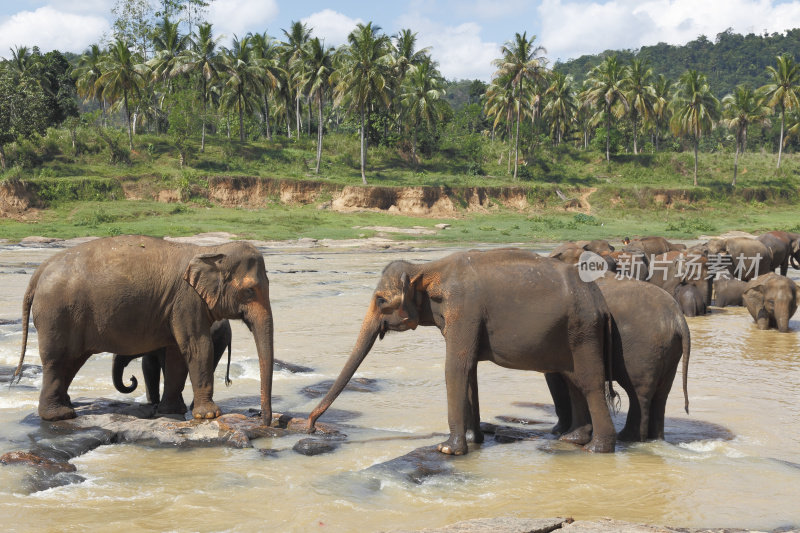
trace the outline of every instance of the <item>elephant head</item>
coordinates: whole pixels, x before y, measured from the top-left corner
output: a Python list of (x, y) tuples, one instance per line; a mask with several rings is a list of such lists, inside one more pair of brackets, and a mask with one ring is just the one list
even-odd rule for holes
[(430, 307), (424, 303), (430, 294), (430, 284), (423, 281), (419, 266), (403, 261), (396, 261), (389, 264), (384, 270), (377, 287), (372, 296), (355, 345), (349, 357), (336, 380), (326, 395), (309, 416), (309, 430), (313, 430), (315, 422), (330, 406), (346, 386), (378, 338), (382, 339), (387, 331), (403, 331), (416, 329), (422, 320), (422, 309)]
[(765, 330), (774, 325), (781, 332), (788, 332), (790, 319), (797, 309), (797, 288), (792, 280), (773, 273), (769, 273), (750, 282), (743, 295), (743, 301), (748, 310), (755, 321), (759, 329)]
[(791, 241), (791, 251), (790, 258), (791, 264), (794, 269), (800, 270), (800, 238), (798, 238)]
[(273, 320), (269, 297), (269, 284), (262, 255), (250, 244), (237, 242), (216, 247), (213, 252), (200, 254), (192, 258), (184, 273), (183, 278), (200, 295), (207, 305), (213, 321), (224, 319), (241, 319), (254, 335), (260, 367), (262, 420), (266, 425), (271, 422), (272, 414), (271, 403), (272, 371), (274, 358), (273, 341)]

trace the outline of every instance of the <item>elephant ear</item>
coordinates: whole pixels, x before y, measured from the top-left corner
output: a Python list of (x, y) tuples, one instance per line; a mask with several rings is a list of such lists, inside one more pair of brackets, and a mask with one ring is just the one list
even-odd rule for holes
[(224, 254), (210, 254), (200, 254), (192, 258), (182, 278), (189, 283), (205, 301), (210, 310), (215, 308), (221, 296), (222, 290), (222, 274), (218, 263), (225, 257)]
[(440, 276), (437, 274), (424, 275), (423, 273), (419, 273), (410, 279), (410, 284), (417, 292), (426, 292), (431, 300), (441, 302), (444, 295), (440, 283)]
[(764, 292), (765, 288), (764, 285), (756, 285), (746, 290), (743, 294), (743, 301), (748, 310), (754, 310), (757, 314), (760, 309), (764, 307), (764, 299), (765, 301)]

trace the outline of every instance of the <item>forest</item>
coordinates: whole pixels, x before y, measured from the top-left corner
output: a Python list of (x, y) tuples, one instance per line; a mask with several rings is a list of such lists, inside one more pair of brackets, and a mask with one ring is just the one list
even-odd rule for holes
[[(160, 153), (173, 154), (179, 168), (228, 172), (236, 168), (215, 166), (202, 157), (210, 143), (227, 158), (247, 158), (257, 149), (261, 162), (292, 160), (292, 144), (312, 147), (314, 154), (299, 177), (325, 177), (335, 159), (368, 185), (371, 151), (393, 154), (411, 180), (438, 165), (451, 165), (454, 173), (508, 182), (552, 182), (543, 154), (566, 153), (579, 162), (581, 153), (596, 153), (609, 163), (622, 156), (689, 152), (693, 154), (693, 185), (697, 185), (701, 154), (729, 154), (733, 164), (732, 185), (736, 185), (739, 157), (747, 151), (770, 154), (776, 178), (780, 178), (784, 152), (796, 152), (800, 145), (800, 66), (794, 61), (800, 51), (800, 29), (764, 36), (720, 32), (713, 43), (703, 36), (681, 47), (661, 43), (634, 51), (611, 51), (551, 65), (543, 44), (527, 32), (515, 33), (498, 51), (492, 80), (447, 80), (439, 73), (435, 50), (419, 47), (412, 27), (390, 35), (373, 22), (356, 25), (345, 44), (334, 49), (313, 35), (314, 29), (298, 21), (279, 31), (234, 36), (227, 47), (203, 14), (200, 0), (165, 0), (156, 8), (146, 0), (120, 0), (115, 8), (114, 35), (77, 55), (55, 50), (47, 52), (20, 43), (0, 65), (0, 179), (100, 174), (93, 162), (124, 168), (148, 155), (151, 161)], [(344, 157), (348, 143), (358, 143), (356, 157)]]

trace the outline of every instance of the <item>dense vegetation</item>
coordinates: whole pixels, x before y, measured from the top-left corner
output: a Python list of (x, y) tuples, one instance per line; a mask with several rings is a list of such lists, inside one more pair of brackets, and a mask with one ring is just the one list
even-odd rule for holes
[[(479, 185), (668, 187), (687, 186), (688, 181), (732, 194), (731, 184), (743, 187), (775, 187), (796, 197), (799, 165), (793, 153), (800, 147), (800, 67), (793, 61), (800, 45), (800, 29), (764, 37), (721, 33), (714, 44), (703, 37), (681, 48), (659, 45), (632, 52), (607, 53), (551, 67), (535, 38), (519, 32), (501, 48), (492, 80), (445, 81), (437, 67), (434, 50), (417, 48), (416, 34), (409, 28), (389, 37), (374, 23), (358, 24), (342, 47), (329, 48), (304, 24), (294, 21), (278, 40), (265, 32), (234, 36), (230, 48), (221, 46), (212, 23), (202, 20), (201, 0), (166, 0), (157, 13), (146, 0), (118, 0), (112, 41), (93, 45), (80, 56), (19, 46), (0, 66), (0, 179), (109, 178), (163, 182), (188, 190), (215, 174), (235, 174), (305, 179), (319, 177), (342, 183), (374, 183), (404, 185)], [(61, 184), (42, 186), (56, 200), (58, 191), (70, 189)], [(749, 53), (747, 64), (732, 59)]]

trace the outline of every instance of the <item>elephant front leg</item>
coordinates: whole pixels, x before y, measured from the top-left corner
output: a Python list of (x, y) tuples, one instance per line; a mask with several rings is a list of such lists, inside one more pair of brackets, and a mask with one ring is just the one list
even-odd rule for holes
[[(445, 372), (448, 409), (448, 421), (450, 433), (449, 439), (439, 444), (436, 448), (443, 453), (450, 455), (462, 455), (468, 452), (466, 432), (468, 425), (474, 424), (474, 415), (470, 406), (469, 391), (469, 382), (470, 372), (477, 362), (474, 348), (455, 347), (448, 341), (447, 346), (446, 365)], [(465, 338), (462, 334), (455, 338)]]
[(194, 395), (192, 413), (195, 419), (211, 419), (221, 416), (221, 411), (212, 399), (213, 393), (214, 358), (213, 347), (210, 336), (206, 335), (201, 338), (195, 339), (191, 348), (193, 355), (187, 359), (188, 363), (189, 373)]
[[(182, 396), (188, 372), (188, 368), (179, 350), (175, 347), (167, 347), (163, 353), (164, 361), (164, 395), (158, 403), (157, 413), (162, 414), (178, 414), (182, 415), (186, 413), (187, 409)], [(160, 372), (160, 363), (156, 356), (155, 365), (155, 371)], [(151, 392), (148, 385), (148, 397)]]

